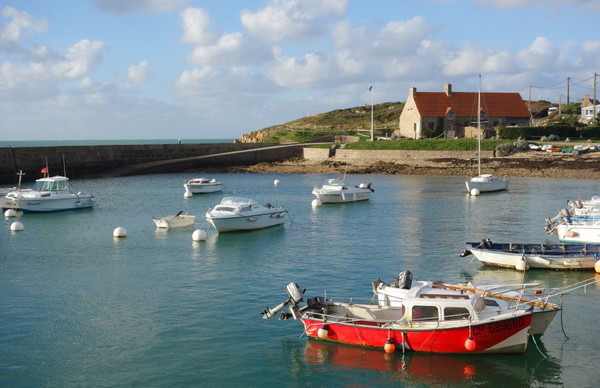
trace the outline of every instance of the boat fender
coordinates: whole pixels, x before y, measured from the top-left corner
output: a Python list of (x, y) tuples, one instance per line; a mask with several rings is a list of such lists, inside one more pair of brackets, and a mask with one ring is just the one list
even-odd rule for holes
[(398, 273), (396, 280), (396, 286), (397, 288), (406, 289), (410, 289), (412, 284), (412, 274), (411, 272), (407, 270), (403, 270)]
[(468, 351), (472, 351), (475, 350), (476, 346), (476, 342), (471, 335), (465, 342), (465, 347)]
[(600, 260), (596, 259), (594, 266), (595, 271), (596, 273), (600, 273)]
[(317, 334), (320, 339), (326, 339), (328, 336), (328, 325), (324, 324), (321, 328), (318, 329)]
[(386, 353), (391, 353), (395, 352), (396, 348), (396, 346), (392, 338), (388, 338), (384, 346), (384, 349)]

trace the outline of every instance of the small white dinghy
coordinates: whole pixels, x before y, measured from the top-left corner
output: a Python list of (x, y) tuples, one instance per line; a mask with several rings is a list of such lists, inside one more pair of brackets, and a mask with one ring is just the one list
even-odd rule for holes
[(195, 216), (186, 214), (182, 214), (184, 211), (180, 211), (179, 213), (173, 216), (170, 216), (158, 218), (152, 218), (158, 228), (175, 228), (189, 226), (195, 224)]

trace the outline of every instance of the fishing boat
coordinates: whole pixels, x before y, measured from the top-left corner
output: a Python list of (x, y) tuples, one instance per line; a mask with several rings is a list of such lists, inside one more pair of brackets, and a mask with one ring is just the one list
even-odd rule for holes
[(34, 187), (30, 189), (23, 189), (11, 191), (7, 193), (5, 199), (10, 200), (14, 207), (19, 209), (25, 213), (40, 212), (50, 212), (90, 208), (94, 206), (95, 200), (93, 195), (80, 192), (74, 193), (69, 189), (69, 178), (59, 175), (52, 177), (46, 177), (36, 180)]
[(153, 218), (154, 223), (156, 224), (157, 228), (176, 228), (190, 226), (195, 223), (195, 216), (186, 214), (183, 214), (183, 211), (181, 211), (175, 215), (164, 217), (157, 218), (157, 217)]
[(478, 89), (478, 100), (477, 105), (478, 109), (477, 116), (477, 140), (478, 147), (477, 151), (478, 163), (478, 175), (469, 179), (465, 182), (468, 193), (473, 194), (477, 193), (501, 191), (508, 189), (508, 180), (491, 174), (482, 174), (481, 169), (481, 139), (483, 135), (481, 128), (481, 117), (484, 112), (482, 109), (481, 100), (481, 76), (479, 76)]
[(353, 186), (346, 184), (345, 180), (341, 179), (329, 179), (326, 184), (324, 184), (320, 187), (314, 187), (312, 192), (322, 204), (343, 203), (351, 202), (366, 201), (370, 199), (371, 195), (374, 191), (371, 187), (371, 183), (366, 184), (362, 183), (357, 186)]
[(187, 193), (197, 194), (204, 193), (209, 193), (221, 191), (223, 186), (222, 182), (215, 180), (217, 179), (199, 178), (193, 178), (183, 185)]
[[(306, 293), (296, 282), (286, 285), (287, 299), (272, 309), (268, 307), (262, 314), (264, 320), (272, 317), (288, 306), (289, 312), (281, 312), (280, 320), (293, 318), (301, 321), (309, 338), (382, 349), (387, 352), (406, 351), (441, 353), (522, 353), (526, 350), (534, 315), (532, 306), (520, 303), (511, 296), (506, 298), (474, 287), (427, 282), (417, 282), (412, 286), (412, 276), (409, 271), (402, 271), (399, 277), (404, 280), (388, 285), (379, 280), (373, 283), (375, 291), (383, 286), (382, 293), (378, 292), (378, 303), (358, 303), (354, 297), (342, 302), (323, 296), (308, 297), (305, 304), (301, 306)], [(393, 287), (397, 297), (392, 301), (392, 292), (384, 287)], [(556, 314), (559, 309), (557, 305), (551, 314)], [(537, 331), (546, 330), (539, 327)]]
[(594, 270), (597, 262), (600, 257), (600, 244), (588, 244), (562, 243), (558, 244), (510, 243), (495, 243), (486, 238), (481, 242), (466, 242), (467, 249), (461, 253), (462, 257), (472, 255), (484, 265), (488, 266), (514, 269), (522, 271), (532, 268), (563, 270)]
[(208, 222), (219, 232), (226, 232), (261, 229), (283, 224), (288, 213), (285, 207), (268, 204), (263, 206), (259, 204), (253, 199), (241, 197), (223, 197), (221, 202), (206, 212), (205, 216)]

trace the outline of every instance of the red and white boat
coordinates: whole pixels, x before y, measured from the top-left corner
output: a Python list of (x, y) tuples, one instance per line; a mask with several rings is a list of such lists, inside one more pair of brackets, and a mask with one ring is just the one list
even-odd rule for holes
[[(379, 280), (374, 283), (374, 289), (380, 300), (376, 303), (356, 303), (353, 299), (343, 302), (320, 296), (308, 298), (304, 306), (299, 305), (304, 299), (304, 292), (295, 282), (287, 285), (288, 298), (273, 309), (267, 308), (262, 314), (265, 319), (271, 318), (288, 305), (290, 313), (281, 312), (280, 319), (301, 319), (308, 337), (353, 345), (381, 348), (388, 352), (400, 350), (407, 351), (441, 353), (523, 353), (526, 349), (535, 313), (532, 301), (515, 301), (511, 304), (505, 303), (505, 299), (513, 297), (493, 294), (474, 287), (465, 290), (439, 282), (416, 282), (413, 287), (410, 271), (402, 271), (394, 283), (389, 286)], [(378, 293), (376, 288), (384, 286), (404, 290), (400, 298), (396, 298), (393, 303), (385, 300), (385, 293), (391, 291), (383, 289)], [(554, 314), (561, 309), (552, 304)]]

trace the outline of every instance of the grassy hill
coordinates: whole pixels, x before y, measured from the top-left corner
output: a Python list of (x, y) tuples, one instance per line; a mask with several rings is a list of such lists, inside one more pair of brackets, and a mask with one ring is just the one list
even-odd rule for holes
[[(261, 130), (265, 135), (265, 142), (276, 142), (283, 143), (307, 141), (319, 137), (334, 135), (354, 135), (370, 133), (371, 125), (371, 105), (367, 105), (344, 109), (339, 109), (328, 112), (305, 117), (280, 125), (272, 126)], [(400, 102), (388, 102), (380, 104), (373, 105), (373, 113), (374, 131), (377, 136), (388, 136), (398, 128), (398, 123), (404, 104)]]

